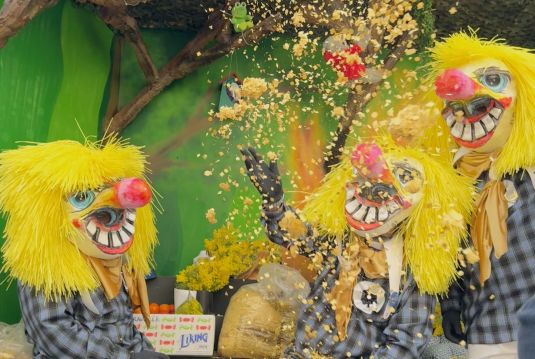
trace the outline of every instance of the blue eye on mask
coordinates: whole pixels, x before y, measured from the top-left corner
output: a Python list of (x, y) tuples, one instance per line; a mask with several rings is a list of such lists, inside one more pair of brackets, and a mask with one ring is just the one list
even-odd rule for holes
[(82, 210), (90, 206), (93, 202), (95, 198), (95, 195), (93, 191), (81, 191), (83, 192), (78, 192), (71, 196), (70, 196), (68, 200), (71, 205), (78, 210)]

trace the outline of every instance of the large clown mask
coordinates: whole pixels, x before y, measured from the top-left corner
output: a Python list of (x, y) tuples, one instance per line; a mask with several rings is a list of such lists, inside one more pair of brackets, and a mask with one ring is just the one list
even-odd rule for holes
[(516, 94), (516, 88), (514, 80), (505, 64), (497, 60), (491, 59), (485, 59), (471, 62), (461, 67), (454, 69), (448, 69), (439, 74), (435, 82), (436, 93), (444, 102), (443, 116), (455, 141), (459, 146), (471, 149), (477, 152), (486, 153), (494, 152), (504, 146), (511, 132)]
[(151, 199), (151, 189), (144, 180), (137, 178), (126, 178), (113, 183), (108, 183), (97, 189), (82, 191), (71, 194), (66, 200), (69, 218), (73, 226), (78, 229), (79, 236), (75, 237), (75, 243), (82, 252), (89, 256), (104, 259), (112, 259), (126, 252), (133, 242), (135, 230), (136, 209), (147, 205)]
[(410, 215), (413, 209), (422, 198), (424, 176), (422, 167), (416, 160), (409, 158), (402, 158), (392, 154), (384, 154), (375, 143), (359, 144), (353, 151), (351, 159), (353, 170), (353, 178), (346, 186), (345, 217), (352, 230), (362, 237), (375, 237), (389, 235)]

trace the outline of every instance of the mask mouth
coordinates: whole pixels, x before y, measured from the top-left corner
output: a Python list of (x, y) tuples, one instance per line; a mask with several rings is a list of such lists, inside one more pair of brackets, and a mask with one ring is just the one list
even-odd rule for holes
[(351, 227), (359, 231), (368, 231), (380, 228), (399, 212), (403, 209), (409, 207), (408, 203), (404, 201), (393, 186), (382, 183), (378, 183), (374, 184), (361, 193), (358, 193), (356, 184), (352, 182), (346, 190), (345, 215), (348, 222)]
[(129, 248), (132, 243), (135, 230), (136, 209), (124, 209), (107, 207), (103, 207), (95, 210), (85, 217), (85, 225), (87, 233), (95, 245), (103, 252), (109, 254), (117, 254), (125, 252)]
[(467, 101), (450, 101), (446, 102), (446, 106), (442, 113), (442, 115), (445, 120), (456, 143), (463, 147), (472, 148), (480, 147), (490, 140), (493, 135), (496, 128), (504, 111), (503, 107), (493, 98), (489, 96), (480, 96)]

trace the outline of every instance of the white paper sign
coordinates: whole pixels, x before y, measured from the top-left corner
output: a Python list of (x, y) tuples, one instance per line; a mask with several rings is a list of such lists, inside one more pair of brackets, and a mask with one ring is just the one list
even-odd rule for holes
[(151, 343), (156, 351), (170, 355), (209, 356), (213, 355), (215, 329), (215, 316), (211, 315), (184, 315), (162, 314), (155, 314), (151, 315), (151, 326), (147, 329), (141, 314), (134, 314), (134, 322), (137, 329), (145, 334), (147, 338)]

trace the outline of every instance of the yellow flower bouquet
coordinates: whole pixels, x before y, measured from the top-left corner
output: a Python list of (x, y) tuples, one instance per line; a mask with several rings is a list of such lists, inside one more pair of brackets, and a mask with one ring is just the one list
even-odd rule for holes
[(185, 289), (195, 291), (205, 291), (214, 292), (219, 290), (226, 286), (229, 282), (230, 278), (241, 276), (245, 273), (252, 271), (261, 264), (272, 262), (280, 262), (279, 249), (273, 244), (265, 239), (259, 240), (254, 240), (240, 239), (241, 235), (238, 229), (231, 225), (226, 225), (213, 231), (212, 239), (205, 240), (205, 250), (210, 258), (201, 258), (195, 263), (183, 269), (176, 277), (177, 288)]

